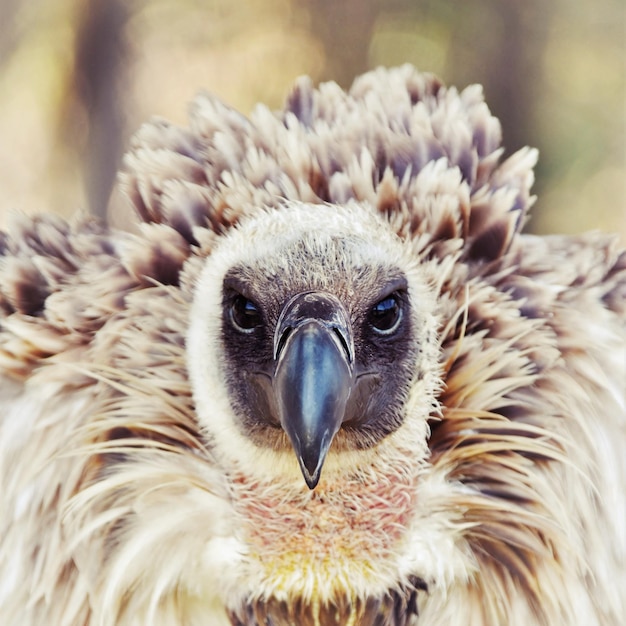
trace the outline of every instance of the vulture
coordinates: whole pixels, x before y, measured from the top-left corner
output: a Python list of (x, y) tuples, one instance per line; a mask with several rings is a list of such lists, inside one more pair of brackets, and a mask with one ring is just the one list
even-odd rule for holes
[(601, 234), (536, 236), (522, 232), (530, 207), (536, 151), (526, 147), (505, 158), (499, 121), (490, 114), (479, 85), (450, 89), (432, 75), (404, 66), (365, 73), (346, 92), (335, 84), (298, 79), (279, 112), (259, 105), (247, 118), (208, 94), (196, 97), (184, 128), (156, 118), (139, 129), (125, 158), (119, 182), (138, 218), (135, 231), (119, 231), (80, 215), (66, 222), (52, 215), (15, 216), (0, 238), (0, 622), (7, 626), (619, 626), (626, 618), (626, 253), (614, 237)]

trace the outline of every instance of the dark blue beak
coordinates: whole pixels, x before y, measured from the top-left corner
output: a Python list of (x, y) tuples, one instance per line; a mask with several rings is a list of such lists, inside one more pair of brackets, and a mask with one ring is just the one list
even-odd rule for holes
[(323, 465), (330, 446), (344, 419), (347, 403), (353, 386), (354, 378), (352, 334), (346, 312), (339, 300), (330, 294), (315, 292), (308, 292), (294, 296), (285, 307), (278, 322), (275, 335), (274, 352), (276, 367), (273, 383), (278, 406), (281, 425), (289, 437), (296, 453), (303, 476), (310, 489), (315, 488), (319, 481)]

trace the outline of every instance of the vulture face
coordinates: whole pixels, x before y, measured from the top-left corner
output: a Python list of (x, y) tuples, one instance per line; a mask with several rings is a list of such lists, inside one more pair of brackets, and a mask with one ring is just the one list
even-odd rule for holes
[[(399, 428), (407, 418), (407, 404), (414, 382), (424, 377), (421, 354), (433, 352), (431, 304), (420, 271), (411, 263), (402, 243), (374, 216), (360, 207), (322, 209), (298, 204), (262, 215), (238, 228), (208, 259), (197, 289), (188, 346), (191, 372), (200, 419), (224, 456), (245, 462), (245, 458), (274, 456), (292, 467), (295, 459), (310, 490), (317, 486), (329, 450), (336, 461), (350, 453), (366, 452)], [(221, 387), (227, 390), (228, 411), (211, 409), (209, 397)], [(433, 403), (426, 393), (426, 405)]]

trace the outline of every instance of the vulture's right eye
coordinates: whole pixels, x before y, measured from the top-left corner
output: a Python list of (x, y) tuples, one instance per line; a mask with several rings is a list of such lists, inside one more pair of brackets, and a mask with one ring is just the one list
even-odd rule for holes
[(262, 324), (262, 318), (258, 307), (254, 302), (242, 295), (237, 295), (232, 302), (230, 309), (230, 315), (231, 321), (236, 330), (245, 333), (250, 333)]

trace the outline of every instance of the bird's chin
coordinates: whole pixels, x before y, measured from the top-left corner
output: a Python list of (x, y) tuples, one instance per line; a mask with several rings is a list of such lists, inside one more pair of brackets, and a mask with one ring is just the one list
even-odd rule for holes
[[(324, 410), (303, 408), (299, 394), (293, 390), (301, 383), (299, 363), (290, 369), (287, 382), (281, 378), (280, 362), (276, 374), (273, 367), (243, 370), (236, 383), (236, 393), (231, 395), (238, 432), (253, 448), (254, 457), (276, 478), (281, 477), (290, 482), (297, 476), (310, 489), (323, 488), (338, 477), (353, 474), (370, 462), (371, 452), (403, 422), (401, 416), (389, 413), (389, 398), (385, 397), (382, 373), (376, 370), (362, 370), (353, 377), (352, 369), (344, 382), (346, 387), (344, 401), (338, 405), (333, 394), (325, 395), (323, 389), (345, 388), (335, 380), (342, 376), (318, 372), (309, 373), (316, 382), (307, 390), (308, 405), (323, 406)], [(324, 345), (326, 355), (335, 356), (336, 347)], [(335, 341), (333, 337), (328, 333), (321, 338)], [(339, 358), (339, 364), (344, 365), (343, 359)]]

